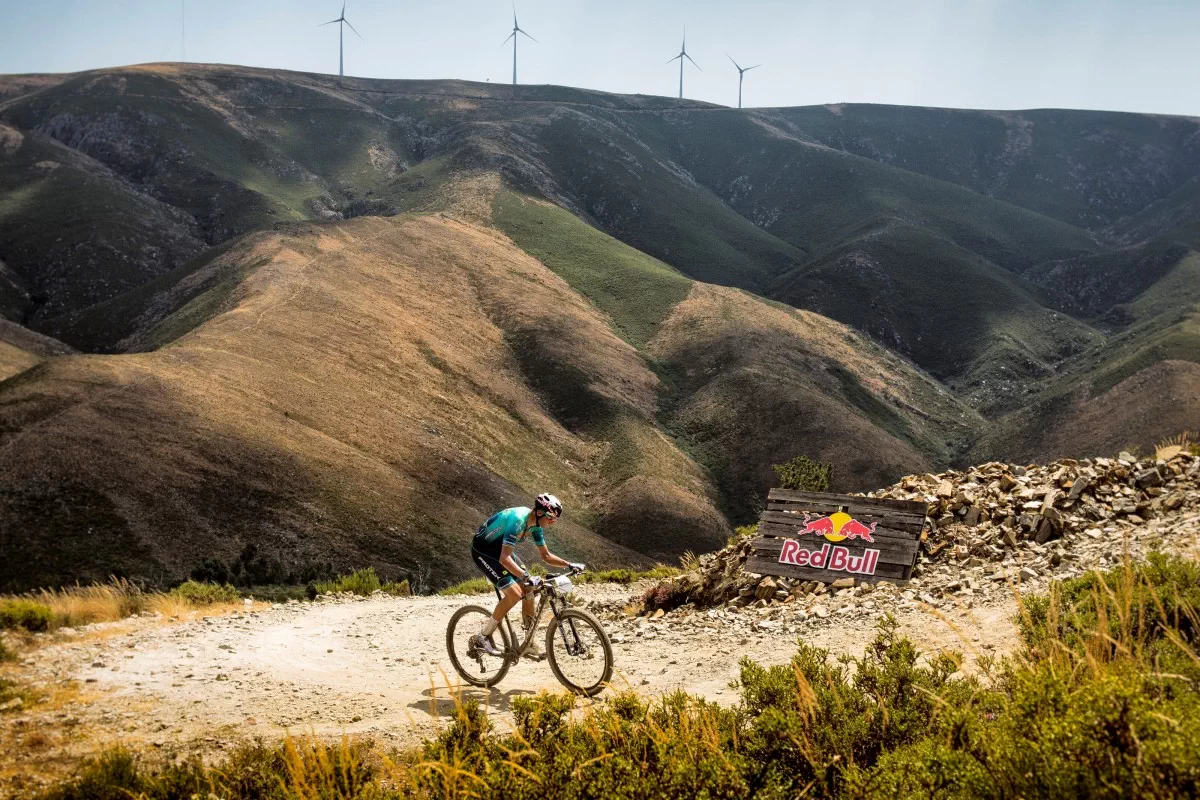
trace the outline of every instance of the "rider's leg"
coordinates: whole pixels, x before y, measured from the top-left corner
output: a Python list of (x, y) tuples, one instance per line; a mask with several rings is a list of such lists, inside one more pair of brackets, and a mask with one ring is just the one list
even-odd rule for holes
[(493, 633), (508, 612), (522, 598), (523, 594), (521, 587), (514, 582), (507, 585), (501, 592), (501, 598), (492, 615), (484, 624), (480, 634), (486, 637)]

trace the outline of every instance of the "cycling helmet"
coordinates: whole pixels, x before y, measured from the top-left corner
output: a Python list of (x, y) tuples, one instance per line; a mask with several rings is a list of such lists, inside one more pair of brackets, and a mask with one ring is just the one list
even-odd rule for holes
[(560, 501), (554, 495), (547, 493), (543, 493), (538, 495), (535, 501), (534, 507), (534, 511), (556, 518), (560, 517), (563, 511), (563, 507)]

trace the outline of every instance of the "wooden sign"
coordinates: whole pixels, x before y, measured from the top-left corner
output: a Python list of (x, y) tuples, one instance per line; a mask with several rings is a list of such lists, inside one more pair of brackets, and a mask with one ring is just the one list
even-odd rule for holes
[(927, 511), (926, 503), (776, 489), (769, 492), (767, 509), (761, 514), (757, 537), (752, 542), (753, 551), (744, 568), (749, 572), (830, 583), (841, 578), (852, 577), (861, 582), (887, 581), (904, 584), (911, 578), (919, 556), (920, 537)]

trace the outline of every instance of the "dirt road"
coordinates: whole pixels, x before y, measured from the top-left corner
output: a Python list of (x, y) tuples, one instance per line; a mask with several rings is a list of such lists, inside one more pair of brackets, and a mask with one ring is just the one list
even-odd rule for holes
[[(53, 723), (73, 725), (80, 733), (66, 746), (77, 754), (113, 743), (179, 749), (220, 750), (246, 738), (315, 731), (318, 735), (361, 734), (400, 745), (411, 744), (436, 731), (453, 709), (452, 689), (458, 685), (445, 653), (444, 626), (455, 608), (481, 598), (453, 597), (344, 599), (260, 607), (251, 611), (174, 623), (143, 617), (67, 637), (38, 651), (28, 673), (44, 687), (73, 681), (85, 692), (52, 711), (31, 710), (15, 723), (31, 731)], [(784, 663), (794, 651), (797, 636), (837, 653), (859, 654), (874, 634), (874, 618), (883, 610), (835, 609), (824, 619), (813, 615), (803, 625), (754, 612), (677, 612), (653, 621), (626, 618), (620, 611), (632, 588), (605, 585), (582, 587), (577, 600), (599, 613), (614, 638), (618, 682), (651, 694), (681, 688), (721, 702), (734, 702), (738, 694), (727, 685), (737, 677), (739, 659), (746, 655), (762, 663)], [(1005, 651), (1016, 641), (1009, 606), (1000, 604), (985, 608), (932, 613), (915, 608), (898, 612), (903, 631), (930, 650), (946, 648), (975, 653)], [(560, 688), (544, 662), (525, 662), (514, 668), (497, 690), (463, 692), (486, 703), (497, 725), (504, 728), (512, 698)]]

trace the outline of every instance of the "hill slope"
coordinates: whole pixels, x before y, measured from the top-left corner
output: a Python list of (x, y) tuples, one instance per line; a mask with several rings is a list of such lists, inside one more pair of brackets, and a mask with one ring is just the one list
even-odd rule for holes
[[(1195, 181), (1200, 179), (1200, 125), (1196, 120), (1087, 112), (979, 112), (851, 106), (735, 111), (698, 103), (552, 87), (503, 87), (451, 81), (382, 81), (205, 65), (146, 65), (62, 76), (0, 76), (0, 346), (0, 556), (33, 570), (0, 574), (7, 586), (124, 573), (175, 580), (210, 556), (230, 562), (252, 544), (284, 574), (369, 563), (428, 585), (468, 575), (464, 536), (486, 512), (552, 486), (572, 508), (562, 547), (597, 563), (642, 563), (719, 545), (773, 480), (770, 465), (802, 453), (835, 462), (834, 489), (861, 489), (960, 460), (970, 446), (1001, 459), (1097, 452), (1127, 434), (1145, 445), (1200, 417)], [(42, 561), (41, 536), (62, 540), (63, 559)]]

